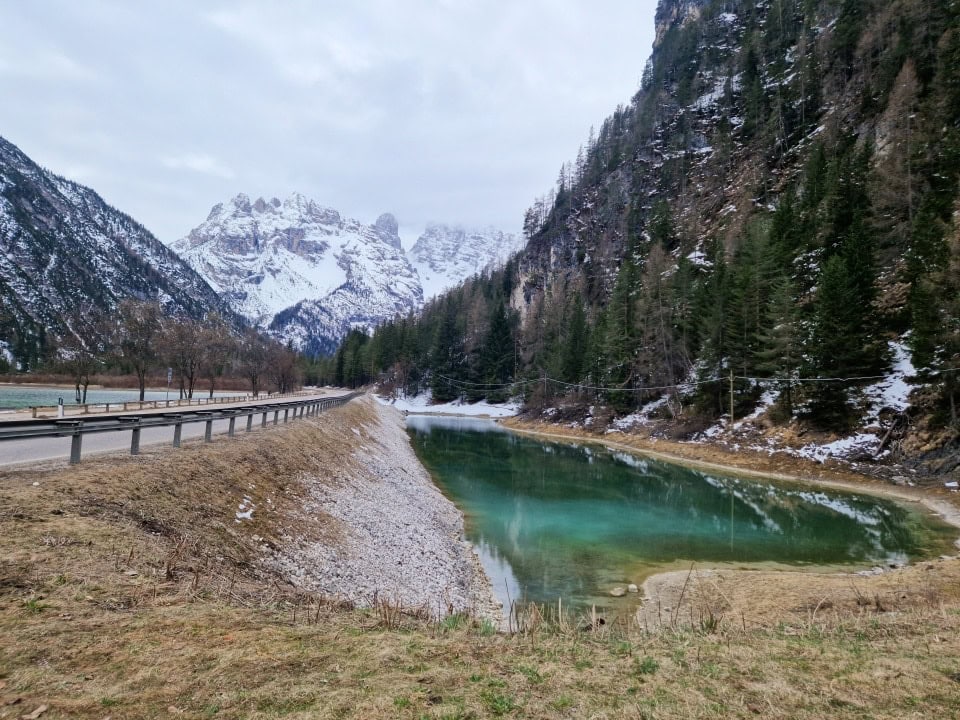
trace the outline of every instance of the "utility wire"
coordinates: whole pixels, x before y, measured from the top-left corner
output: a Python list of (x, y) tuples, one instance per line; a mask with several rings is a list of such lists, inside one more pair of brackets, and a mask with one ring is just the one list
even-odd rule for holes
[[(586, 390), (617, 392), (631, 392), (640, 393), (645, 392), (682, 389), (719, 382), (728, 382), (730, 377), (718, 377), (700, 380), (692, 380), (671, 385), (631, 387), (605, 386), (596, 386), (577, 383), (571, 383), (548, 377), (501, 383), (482, 383), (460, 380), (436, 373), (437, 376), (453, 385), (468, 389), (487, 389), (491, 390), (530, 385), (546, 382), (558, 385)], [(857, 382), (887, 379), (890, 375), (875, 375), (871, 376), (840, 377), (764, 378), (748, 376), (733, 376), (734, 379), (759, 383), (776, 383)], [(933, 375), (960, 372), (960, 368), (949, 368), (947, 369), (929, 371)]]

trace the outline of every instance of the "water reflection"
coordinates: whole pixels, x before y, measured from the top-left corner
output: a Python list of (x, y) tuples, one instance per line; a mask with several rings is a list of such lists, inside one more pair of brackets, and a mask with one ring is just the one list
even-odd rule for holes
[(601, 594), (612, 585), (630, 581), (639, 565), (659, 566), (680, 561), (752, 563), (770, 561), (795, 565), (817, 565), (894, 563), (938, 551), (950, 541), (946, 529), (929, 525), (921, 515), (883, 499), (719, 476), (592, 446), (545, 443), (505, 431), (493, 422), (478, 419), (410, 416), (407, 421), (415, 449), (442, 489), (468, 514), (468, 538), (476, 544), (502, 598), (503, 586), (529, 600), (553, 601), (559, 596), (576, 601)]

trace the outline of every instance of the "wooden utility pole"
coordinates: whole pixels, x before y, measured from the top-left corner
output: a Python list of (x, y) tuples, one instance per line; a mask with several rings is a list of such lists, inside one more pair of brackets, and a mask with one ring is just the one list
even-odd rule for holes
[(730, 372), (730, 376), (729, 380), (730, 384), (730, 427), (732, 428), (734, 421), (734, 381), (733, 370), (731, 366)]

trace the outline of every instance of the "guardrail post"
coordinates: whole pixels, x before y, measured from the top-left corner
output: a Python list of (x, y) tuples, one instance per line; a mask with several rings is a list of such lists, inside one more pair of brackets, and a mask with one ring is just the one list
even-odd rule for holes
[(69, 463), (72, 465), (79, 464), (81, 456), (82, 436), (81, 431), (82, 421), (74, 420), (66, 420), (55, 423), (59, 426), (69, 427), (71, 431), (71, 446)]
[(197, 411), (197, 415), (205, 419), (204, 442), (208, 443), (212, 442), (213, 411)]
[(228, 433), (228, 437), (233, 437), (235, 433), (235, 424), (236, 416), (232, 415), (229, 420)]
[(265, 428), (267, 424), (267, 420), (268, 410), (263, 409), (262, 414), (262, 418), (261, 427)]
[(285, 408), (284, 411), (284, 421), (285, 425), (288, 422), (289, 408)]
[(274, 411), (273, 424), (276, 425), (278, 424), (279, 414), (279, 409), (278, 409)]
[(174, 433), (172, 446), (176, 448), (181, 447), (182, 416), (183, 415), (178, 414), (166, 414), (164, 416), (174, 420)]
[(71, 441), (70, 464), (77, 464), (80, 462), (82, 441), (82, 435), (78, 425), (74, 430)]
[(131, 425), (132, 429), (130, 452), (131, 455), (139, 455), (140, 431), (141, 416), (131, 416), (129, 417), (119, 417), (117, 420)]

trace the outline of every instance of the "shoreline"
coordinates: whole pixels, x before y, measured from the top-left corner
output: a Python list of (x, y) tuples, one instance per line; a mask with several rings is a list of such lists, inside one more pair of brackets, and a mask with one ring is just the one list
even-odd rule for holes
[[(935, 496), (931, 488), (884, 485), (876, 479), (866, 475), (858, 475), (851, 471), (834, 472), (826, 468), (820, 468), (821, 476), (760, 470), (695, 458), (586, 434), (550, 432), (533, 427), (528, 423), (511, 418), (508, 422), (499, 421), (501, 425), (520, 434), (571, 442), (590, 442), (691, 468), (804, 485), (816, 485), (828, 488), (866, 493), (896, 500), (900, 502), (923, 506), (927, 511), (959, 530), (953, 545), (960, 551), (960, 507), (943, 497)], [(711, 448), (713, 452), (732, 454), (726, 451)], [(823, 477), (824, 472), (835, 477)], [(863, 478), (859, 483), (853, 476)], [(852, 476), (848, 478), (837, 477), (840, 475)]]
[[(822, 596), (819, 602), (814, 598), (810, 608), (826, 603), (831, 608), (846, 601), (845, 595), (855, 594), (855, 605), (862, 605), (862, 596), (855, 583), (881, 589), (876, 592), (888, 592), (890, 585), (900, 586), (914, 581), (920, 567), (929, 570), (939, 567), (942, 575), (956, 575), (960, 566), (960, 554), (932, 560), (918, 560), (900, 568), (885, 568), (880, 574), (873, 571), (799, 570), (773, 569), (746, 564), (738, 567), (691, 563), (688, 569), (665, 569), (647, 576), (641, 584), (634, 616), (638, 624), (651, 631), (667, 622), (693, 620), (695, 604), (699, 614), (714, 618), (740, 604), (742, 623), (747, 624), (744, 606), (750, 608), (749, 600), (739, 603), (732, 601), (734, 587), (747, 597), (759, 598), (773, 585), (779, 592), (761, 601), (758, 618), (774, 610), (781, 613), (804, 606), (801, 595)], [(645, 442), (640, 438), (632, 438), (637, 444), (627, 443), (575, 431), (557, 432), (514, 418), (497, 423), (518, 434), (567, 442), (595, 443), (606, 447), (692, 468), (762, 479), (876, 495), (920, 508), (960, 531), (960, 507), (931, 488), (888, 486), (869, 476), (819, 467), (809, 474), (771, 471), (743, 467), (733, 462), (725, 463), (652, 448), (648, 444), (669, 445), (669, 442)], [(710, 454), (731, 455), (728, 451), (710, 448)], [(960, 552), (960, 535), (958, 531), (953, 544)], [(826, 600), (836, 594), (837, 600)], [(876, 603), (881, 607), (878, 593)]]

